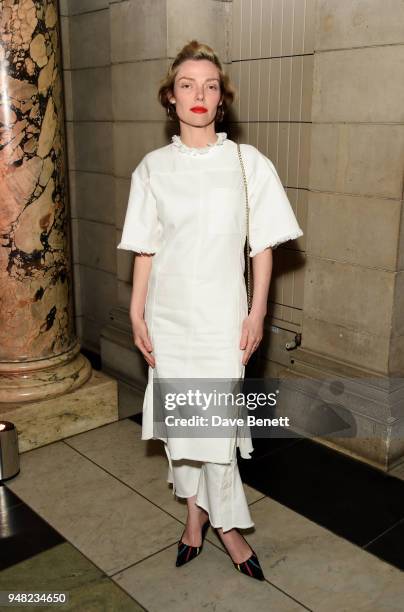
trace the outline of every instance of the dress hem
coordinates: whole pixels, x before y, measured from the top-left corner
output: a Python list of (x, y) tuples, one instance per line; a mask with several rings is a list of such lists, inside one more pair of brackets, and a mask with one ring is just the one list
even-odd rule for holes
[[(224, 461), (221, 459), (212, 459), (211, 457), (205, 458), (206, 457), (200, 458), (185, 456), (173, 457), (171, 454), (171, 459), (176, 461), (179, 460), (186, 460), (206, 462), (225, 464), (231, 463), (231, 459)], [(160, 440), (167, 445), (167, 439), (158, 437), (150, 436), (146, 436), (141, 435), (141, 440)], [(247, 451), (249, 455), (246, 455), (241, 452), (240, 445), (236, 445), (240, 450), (240, 454), (243, 459), (252, 459), (251, 453), (255, 450), (253, 446), (250, 451)]]
[(223, 525), (215, 525), (211, 522), (210, 517), (210, 513), (208, 509), (199, 503), (195, 501), (195, 504), (200, 507), (208, 513), (210, 525), (215, 529), (222, 529), (224, 533), (225, 533), (230, 530), (235, 528), (240, 529), (248, 529), (252, 527), (255, 527), (255, 523), (253, 522), (250, 524), (246, 526), (247, 525), (233, 525), (230, 527), (225, 528), (227, 529), (223, 529)]

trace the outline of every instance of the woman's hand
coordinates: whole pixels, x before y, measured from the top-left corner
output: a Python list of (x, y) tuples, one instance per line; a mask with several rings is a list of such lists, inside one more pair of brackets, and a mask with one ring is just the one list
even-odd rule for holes
[(145, 359), (150, 366), (154, 368), (155, 366), (155, 357), (149, 353), (153, 352), (153, 347), (149, 337), (147, 325), (143, 317), (133, 316), (131, 320), (135, 346), (141, 351)]
[(244, 319), (242, 327), (242, 333), (240, 343), (240, 349), (244, 350), (243, 360), (242, 361), (243, 365), (247, 364), (252, 354), (258, 347), (263, 337), (264, 322), (265, 314), (262, 314), (251, 311), (249, 315)]

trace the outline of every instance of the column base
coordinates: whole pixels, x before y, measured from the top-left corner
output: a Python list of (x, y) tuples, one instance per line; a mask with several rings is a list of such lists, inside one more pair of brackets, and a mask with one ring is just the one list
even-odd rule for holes
[[(391, 377), (342, 363), (300, 347), (291, 354), (291, 366), (281, 370), (278, 375), (281, 380), (281, 394), (276, 416), (288, 416), (291, 429), (307, 437), (387, 472), (398, 465), (404, 462), (404, 378)], [(325, 431), (321, 433), (322, 426)]]
[(90, 379), (80, 387), (69, 393), (53, 398), (37, 401), (18, 403), (0, 403), (0, 420), (5, 420), (13, 422), (17, 428), (19, 448), (20, 453), (81, 433), (118, 420), (118, 389), (117, 382), (102, 372), (93, 370)]
[(4, 403), (14, 403), (40, 401), (59, 396), (77, 389), (91, 377), (91, 364), (80, 352), (80, 343), (76, 340), (73, 346), (67, 351), (54, 357), (32, 361), (0, 362), (0, 412)]

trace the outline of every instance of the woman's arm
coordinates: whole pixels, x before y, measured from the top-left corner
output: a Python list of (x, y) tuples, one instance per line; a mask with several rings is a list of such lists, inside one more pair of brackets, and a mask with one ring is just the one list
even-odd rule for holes
[(269, 247), (257, 254), (252, 258), (253, 264), (253, 277), (254, 281), (253, 288), (253, 296), (250, 314), (243, 322), (242, 333), (240, 344), (240, 349), (244, 349), (244, 354), (242, 364), (246, 365), (252, 353), (258, 348), (263, 336), (264, 320), (267, 313), (267, 305), (270, 283), (272, 274), (273, 260), (272, 248)]
[(130, 316), (135, 344), (143, 354), (147, 362), (151, 367), (155, 367), (155, 360), (154, 356), (150, 354), (153, 350), (144, 316), (144, 311), (147, 294), (149, 277), (151, 272), (153, 256), (150, 254), (136, 253), (135, 258), (133, 272), (133, 283), (130, 307)]

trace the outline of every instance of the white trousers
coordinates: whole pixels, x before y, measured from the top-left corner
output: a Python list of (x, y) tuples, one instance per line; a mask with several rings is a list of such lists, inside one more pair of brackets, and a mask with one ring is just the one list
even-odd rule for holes
[(173, 495), (185, 498), (197, 496), (195, 503), (208, 513), (211, 525), (215, 528), (222, 528), (224, 532), (234, 528), (246, 529), (254, 526), (246, 498), (238, 467), (236, 453), (229, 464), (225, 464), (182, 459), (172, 461), (167, 444), (164, 444), (169, 464), (167, 481), (173, 483)]

